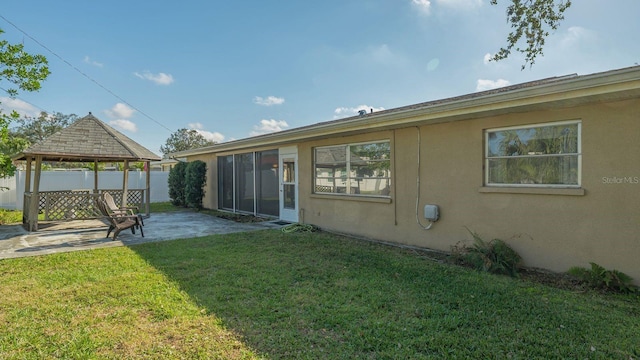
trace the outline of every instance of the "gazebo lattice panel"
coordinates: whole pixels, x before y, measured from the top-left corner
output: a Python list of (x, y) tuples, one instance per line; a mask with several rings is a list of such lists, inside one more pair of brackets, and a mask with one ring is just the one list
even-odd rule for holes
[[(45, 221), (60, 220), (80, 220), (101, 218), (101, 215), (95, 204), (96, 198), (102, 196), (101, 192), (107, 192), (111, 194), (119, 205), (122, 200), (123, 194), (123, 190), (100, 190), (100, 193), (96, 194), (89, 190), (66, 190), (64, 191), (44, 191), (39, 193), (39, 207), (38, 212), (43, 215)], [(141, 209), (144, 202), (144, 189), (132, 189), (127, 191), (127, 206), (134, 206)]]
[[(144, 202), (144, 190), (140, 189), (129, 189), (127, 192), (127, 199), (126, 206), (133, 207), (137, 207), (141, 209)], [(123, 191), (119, 189), (117, 190), (100, 190), (101, 193), (108, 192), (114, 199), (114, 200), (118, 205), (122, 203)]]

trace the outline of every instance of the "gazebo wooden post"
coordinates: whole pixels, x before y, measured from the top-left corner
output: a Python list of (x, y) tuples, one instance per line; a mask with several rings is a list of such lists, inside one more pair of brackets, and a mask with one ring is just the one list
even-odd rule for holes
[(96, 160), (94, 160), (94, 194), (97, 194), (98, 192), (98, 161)]
[(27, 231), (37, 231), (38, 229), (39, 200), (39, 188), (41, 175), (42, 159), (42, 155), (37, 155), (35, 159), (36, 161), (34, 180), (33, 192), (31, 194), (29, 209), (29, 213), (27, 219)]
[(151, 172), (150, 161), (146, 161), (145, 163), (146, 175), (146, 179), (145, 200), (145, 213), (148, 218), (150, 215), (150, 174)]
[(128, 192), (128, 185), (129, 165), (129, 160), (124, 160), (123, 183), (123, 184), (122, 207), (126, 207), (128, 206), (127, 202)]
[(25, 185), (24, 192), (28, 194), (31, 190), (31, 171), (32, 161), (32, 157), (27, 157), (26, 164), (26, 168)]
[(24, 189), (23, 204), (23, 212), (22, 219), (23, 227), (28, 230), (29, 228), (29, 215), (30, 203), (31, 199), (29, 196), (29, 204), (26, 203), (27, 196), (25, 195), (31, 193), (31, 170), (32, 156), (28, 156), (26, 159), (26, 169)]
[(99, 172), (97, 159), (94, 159), (94, 163), (93, 161), (94, 167), (94, 182), (93, 197), (89, 200), (93, 205), (96, 202), (99, 195), (98, 180), (99, 182), (98, 176)]

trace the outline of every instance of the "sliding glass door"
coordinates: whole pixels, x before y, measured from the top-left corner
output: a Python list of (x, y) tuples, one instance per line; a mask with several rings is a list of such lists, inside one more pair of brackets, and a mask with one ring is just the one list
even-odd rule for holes
[(278, 150), (268, 150), (259, 152), (252, 152), (218, 157), (218, 207), (222, 209), (259, 215), (279, 216), (278, 186), (279, 182), (278, 175)]

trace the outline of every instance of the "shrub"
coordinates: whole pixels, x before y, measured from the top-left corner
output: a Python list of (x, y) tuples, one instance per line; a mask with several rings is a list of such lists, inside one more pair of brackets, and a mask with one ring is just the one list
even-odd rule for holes
[(454, 262), (470, 266), (477, 270), (498, 274), (504, 274), (514, 277), (518, 277), (518, 269), (521, 262), (521, 258), (519, 254), (511, 248), (502, 240), (498, 239), (494, 239), (488, 242), (484, 240), (476, 233), (469, 231), (474, 239), (474, 245), (470, 247), (460, 243), (452, 247), (451, 255)]
[(204, 194), (204, 187), (206, 180), (206, 163), (199, 160), (188, 163), (185, 172), (185, 182), (184, 195), (187, 206), (193, 207), (199, 210), (202, 209), (202, 201)]
[(601, 266), (591, 261), (591, 269), (579, 267), (573, 267), (567, 272), (571, 275), (586, 283), (593, 288), (601, 289), (609, 291), (625, 293), (638, 292), (638, 289), (631, 284), (632, 278), (625, 273), (615, 270), (608, 270)]
[(172, 204), (175, 206), (186, 206), (185, 193), (185, 174), (187, 163), (182, 162), (178, 162), (170, 171), (168, 179), (169, 196)]

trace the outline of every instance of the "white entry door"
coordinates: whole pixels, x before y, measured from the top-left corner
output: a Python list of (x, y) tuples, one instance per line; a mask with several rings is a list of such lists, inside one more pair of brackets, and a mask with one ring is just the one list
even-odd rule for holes
[(280, 218), (282, 220), (296, 223), (298, 220), (298, 173), (297, 150), (296, 148), (287, 148), (279, 150), (279, 174), (280, 184), (279, 188)]

